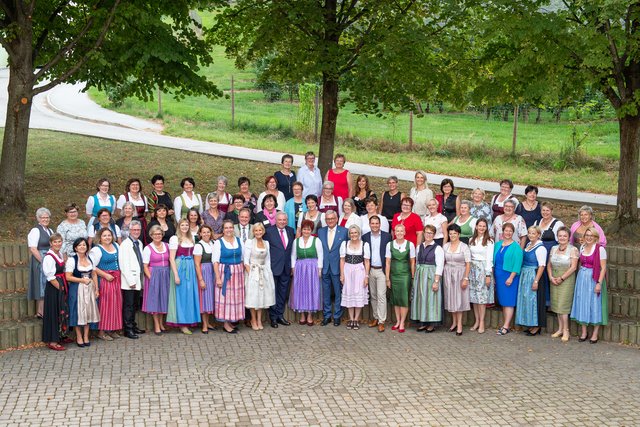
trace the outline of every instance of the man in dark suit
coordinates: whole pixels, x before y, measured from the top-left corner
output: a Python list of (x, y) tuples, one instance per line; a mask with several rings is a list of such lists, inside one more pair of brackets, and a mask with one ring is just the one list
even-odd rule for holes
[(270, 307), (269, 312), (271, 323), (271, 327), (277, 328), (279, 324), (287, 326), (291, 323), (284, 318), (284, 312), (286, 300), (289, 293), (289, 289), (291, 278), (291, 252), (293, 247), (295, 236), (294, 230), (288, 226), (288, 218), (286, 213), (282, 212), (278, 212), (276, 216), (276, 227), (267, 227), (264, 239), (269, 242), (270, 247), (271, 269), (274, 277), (276, 298), (276, 302), (274, 306)]
[(370, 258), (369, 289), (371, 300), (371, 306), (374, 319), (370, 321), (369, 327), (378, 327), (378, 332), (384, 332), (385, 328), (384, 324), (387, 316), (387, 301), (386, 294), (387, 290), (385, 273), (386, 271), (386, 257), (385, 255), (387, 244), (393, 240), (391, 234), (381, 230), (381, 219), (376, 215), (369, 217), (369, 224), (371, 231), (362, 236), (362, 241), (368, 243), (371, 251)]
[(323, 291), (323, 318), (322, 325), (325, 326), (331, 321), (331, 297), (332, 289), (335, 296), (333, 314), (334, 326), (339, 326), (342, 314), (341, 299), (340, 264), (340, 247), (343, 242), (348, 240), (348, 233), (346, 228), (337, 225), (338, 219), (337, 212), (330, 210), (325, 213), (325, 221), (328, 226), (318, 229), (318, 237), (322, 243), (323, 251), (322, 285)]

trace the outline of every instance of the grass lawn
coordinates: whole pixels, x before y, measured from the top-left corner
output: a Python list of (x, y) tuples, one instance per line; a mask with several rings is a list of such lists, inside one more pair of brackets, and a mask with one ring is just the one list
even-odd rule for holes
[[(569, 141), (574, 130), (574, 125), (566, 121), (555, 123), (547, 116), (543, 124), (519, 123), (518, 157), (514, 160), (507, 158), (511, 148), (512, 123), (499, 120), (485, 120), (483, 115), (468, 113), (429, 114), (414, 120), (414, 150), (408, 150), (408, 115), (399, 115), (387, 119), (353, 113), (353, 107), (348, 105), (341, 110), (338, 121), (336, 152), (343, 152), (352, 161), (410, 169), (423, 169), (435, 173), (495, 180), (509, 177), (518, 183), (612, 194), (616, 193), (619, 125), (614, 121), (602, 121), (590, 125), (583, 123), (574, 124), (577, 135), (589, 132), (585, 144), (585, 154), (595, 161), (595, 165), (574, 169), (560, 170), (554, 167), (561, 147)], [(234, 74), (236, 90), (235, 129), (231, 129), (231, 100), (224, 98), (211, 100), (204, 97), (191, 97), (178, 102), (169, 94), (163, 94), (163, 122), (166, 134), (222, 143), (301, 154), (308, 150), (318, 148), (298, 132), (297, 104), (286, 101), (271, 103), (265, 102), (262, 93), (251, 90), (255, 74), (253, 70), (237, 70), (231, 60), (225, 58), (223, 47), (214, 49), (215, 63), (204, 70), (204, 74), (226, 91), (230, 88), (230, 76)], [(128, 99), (117, 111), (154, 120), (157, 115), (157, 103)], [(105, 94), (90, 89), (91, 96), (101, 105), (111, 108)], [(204, 14), (203, 23), (210, 24), (212, 15)]]
[[(101, 177), (106, 176), (112, 181), (112, 193), (118, 195), (123, 192), (126, 180), (132, 177), (139, 177), (143, 182), (143, 192), (148, 192), (150, 188), (148, 181), (153, 175), (160, 172), (166, 177), (167, 189), (174, 196), (179, 194), (179, 181), (186, 176), (192, 176), (196, 181), (198, 192), (205, 194), (214, 188), (217, 176), (224, 175), (230, 179), (229, 192), (237, 190), (235, 183), (240, 176), (248, 176), (254, 183), (252, 189), (256, 194), (263, 190), (261, 183), (265, 177), (277, 170), (277, 166), (253, 161), (242, 161), (201, 154), (188, 153), (174, 150), (48, 131), (31, 130), (27, 159), (26, 184), (28, 216), (0, 213), (0, 241), (25, 241), (28, 232), (34, 223), (35, 210), (44, 205), (52, 211), (52, 228), (56, 227), (64, 218), (63, 209), (68, 202), (75, 202), (83, 208), (87, 197), (95, 192), (95, 183)], [(576, 206), (559, 204), (555, 211), (558, 217), (569, 223), (576, 219)], [(613, 210), (607, 209), (598, 213), (597, 220), (605, 226), (613, 216)], [(374, 178), (371, 186), (379, 195), (384, 190), (384, 179)], [(401, 182), (401, 190), (409, 192), (410, 182)]]

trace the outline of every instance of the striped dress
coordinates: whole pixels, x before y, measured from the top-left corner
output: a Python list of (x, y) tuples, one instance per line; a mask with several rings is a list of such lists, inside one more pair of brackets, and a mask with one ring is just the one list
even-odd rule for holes
[(100, 245), (93, 248), (90, 254), (93, 262), (96, 267), (104, 272), (113, 276), (114, 280), (110, 282), (101, 277), (99, 280), (99, 307), (100, 315), (99, 330), (108, 331), (114, 331), (121, 330), (123, 326), (122, 309), (123, 304), (121, 291), (120, 274), (118, 262), (118, 253), (119, 249), (118, 245), (114, 243), (115, 252), (108, 252)]

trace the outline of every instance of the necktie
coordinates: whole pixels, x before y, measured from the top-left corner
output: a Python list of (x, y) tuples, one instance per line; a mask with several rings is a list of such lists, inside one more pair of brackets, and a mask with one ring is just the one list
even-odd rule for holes
[(328, 233), (328, 247), (331, 248), (332, 248), (334, 240), (334, 237), (335, 227), (333, 228), (329, 228)]
[(142, 257), (139, 246), (138, 245), (138, 241), (135, 241), (134, 239), (133, 244), (134, 252), (135, 252), (138, 262), (141, 268), (143, 267)]
[(242, 239), (243, 243), (245, 243), (247, 239), (246, 230), (246, 226), (242, 226)]
[(280, 236), (282, 243), (283, 246), (286, 250), (286, 243), (284, 233), (284, 229), (280, 229)]

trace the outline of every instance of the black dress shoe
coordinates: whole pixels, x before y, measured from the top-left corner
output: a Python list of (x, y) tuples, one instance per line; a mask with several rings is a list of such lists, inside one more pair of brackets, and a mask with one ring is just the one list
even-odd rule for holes
[(146, 331), (142, 329), (140, 329), (136, 327), (133, 330), (133, 331), (135, 334), (144, 334)]
[(271, 327), (274, 328), (278, 328), (278, 322), (274, 320), (273, 319), (270, 323)]
[(124, 333), (124, 336), (130, 339), (137, 339), (139, 338), (138, 335), (131, 331), (129, 331)]
[(339, 319), (334, 319), (334, 323), (333, 321), (334, 326), (340, 326), (341, 322), (341, 320)]
[(291, 324), (290, 322), (283, 318), (279, 318), (278, 320), (277, 318), (277, 323), (281, 325), (288, 326)]
[(327, 325), (331, 322), (331, 318), (324, 318), (321, 323), (322, 326), (326, 326)]

